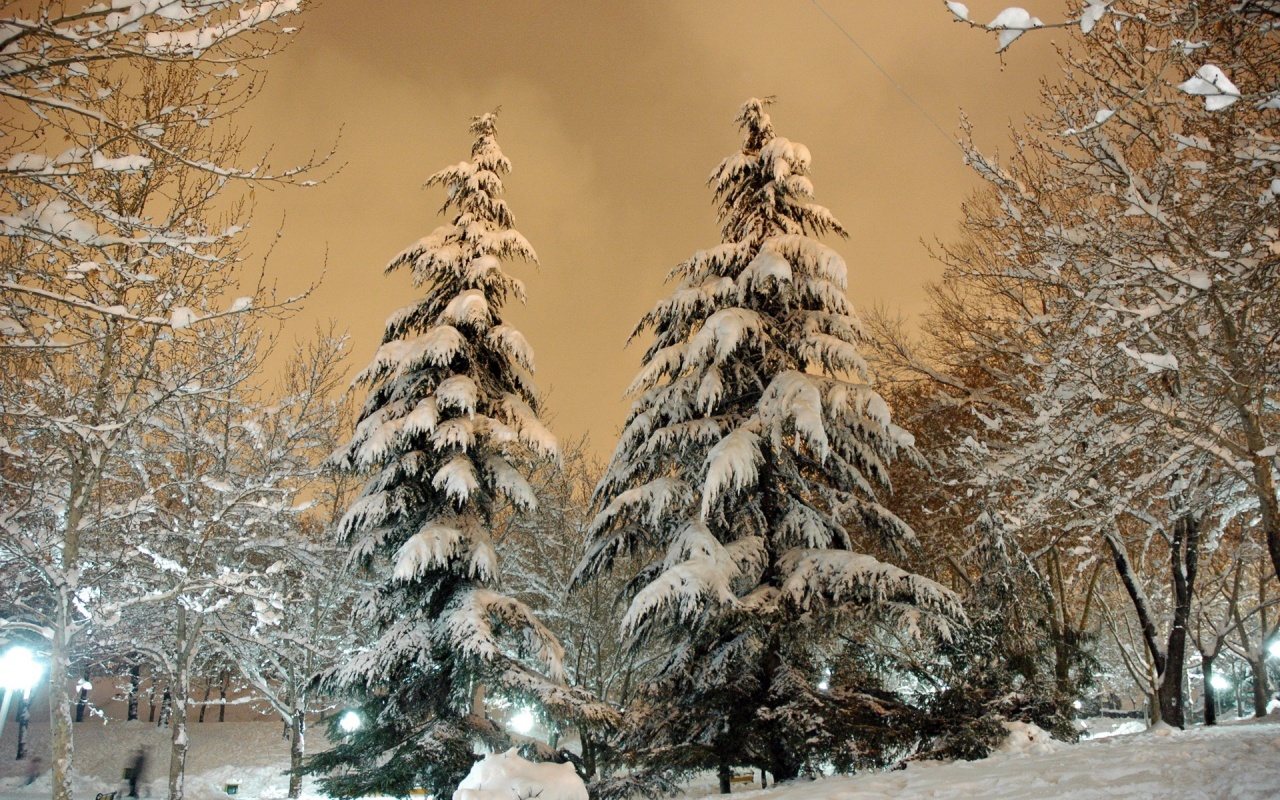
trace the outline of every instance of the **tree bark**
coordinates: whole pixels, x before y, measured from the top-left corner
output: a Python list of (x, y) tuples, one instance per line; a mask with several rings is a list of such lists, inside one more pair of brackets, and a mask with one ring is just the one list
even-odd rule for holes
[(197, 723), (203, 723), (205, 720), (205, 716), (208, 703), (212, 688), (212, 679), (206, 677), (203, 696), (198, 715)]
[(173, 696), (170, 688), (167, 684), (162, 695), (159, 718), (157, 722), (157, 727), (164, 727), (170, 723), (172, 714), (172, 700)]
[(71, 700), (65, 677), (70, 674), (70, 664), (71, 598), (74, 588), (64, 585), (58, 589), (56, 599), (57, 604), (53, 629), (50, 639), (50, 709), (52, 764), (52, 800), (72, 800), (71, 774), (73, 758), (73, 742)]
[(305, 706), (303, 702), (295, 701), (292, 717), (290, 721), (291, 738), (290, 743), (290, 765), (288, 797), (296, 799), (300, 797), (302, 788), (303, 768), (303, 761), (305, 753)]
[(176, 629), (176, 657), (175, 674), (166, 693), (170, 698), (170, 709), (171, 743), (168, 800), (183, 800), (185, 789), (185, 762), (189, 751), (188, 730), (188, 714), (191, 664), (198, 649), (201, 626), (199, 616), (194, 621), (190, 619), (187, 608), (178, 602)]
[[(127, 702), (127, 713), (126, 717), (127, 721), (138, 720), (138, 704), (141, 670), (140, 664), (135, 660), (131, 666), (129, 672), (130, 681)], [(136, 660), (136, 653), (134, 657)]]
[(1170, 561), (1175, 603), (1174, 614), (1165, 651), (1165, 667), (1161, 673), (1160, 698), (1162, 719), (1168, 724), (1181, 728), (1185, 728), (1185, 712), (1182, 686), (1184, 677), (1188, 628), (1190, 622), (1198, 562), (1200, 535), (1200, 518), (1192, 513), (1185, 513), (1174, 523), (1174, 533), (1170, 549)]
[(1104, 539), (1111, 550), (1116, 571), (1133, 604), (1148, 652), (1158, 675), (1163, 674), (1165, 666), (1165, 654), (1161, 649), (1158, 639), (1158, 632), (1151, 612), (1133, 570), (1123, 543), (1120, 539), (1118, 531), (1104, 534)]
[(226, 703), (226, 699), (229, 677), (229, 671), (224, 670), (222, 674), (222, 680), (220, 688), (220, 695), (219, 722), (225, 722)]
[(18, 699), (17, 712), (17, 737), (16, 760), (21, 760), (26, 757), (27, 745), (26, 736), (30, 720), (30, 710), (31, 700), (29, 691), (23, 691)]
[(1280, 502), (1277, 498), (1277, 489), (1272, 472), (1272, 458), (1254, 455), (1252, 459), (1254, 478), (1258, 488), (1257, 494), (1262, 525), (1275, 576), (1280, 579)]
[(1203, 658), (1202, 667), (1204, 686), (1204, 717), (1206, 726), (1212, 726), (1217, 725), (1217, 690), (1213, 683), (1215, 657), (1206, 655)]
[(1252, 677), (1254, 714), (1258, 718), (1266, 716), (1269, 697), (1268, 677), (1264, 651), (1263, 657), (1256, 660), (1251, 659), (1248, 661)]
[(719, 790), (721, 794), (727, 794), (731, 793), (731, 770), (727, 763), (721, 762), (718, 767), (718, 772)]
[(580, 734), (584, 779), (589, 782), (597, 776), (597, 761), (596, 744), (593, 738), (583, 725)]

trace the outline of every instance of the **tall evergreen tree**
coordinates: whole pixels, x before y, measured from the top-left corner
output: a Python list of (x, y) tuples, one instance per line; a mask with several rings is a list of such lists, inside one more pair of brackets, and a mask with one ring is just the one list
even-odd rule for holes
[(664, 639), (673, 649), (635, 718), (632, 745), (645, 745), (649, 767), (670, 770), (718, 768), (726, 791), (729, 767), (748, 764), (768, 769), (778, 779), (794, 778), (812, 757), (833, 758), (874, 715), (895, 706), (856, 670), (835, 669), (821, 690), (834, 626), (869, 617), (947, 632), (947, 620), (964, 616), (950, 590), (887, 561), (902, 556), (916, 543), (912, 530), (878, 501), (887, 486), (886, 463), (911, 437), (890, 422), (889, 407), (875, 390), (858, 346), (861, 328), (846, 297), (846, 263), (816, 237), (846, 231), (827, 209), (814, 203), (808, 149), (775, 134), (763, 100), (751, 99), (739, 111), (743, 148), (720, 163), (709, 179), (717, 201), (723, 240), (673, 269), (676, 290), (639, 321), (634, 337), (649, 329), (655, 338), (629, 391), (635, 401), (607, 473), (598, 488), (592, 547), (578, 569), (580, 579), (605, 568), (622, 552), (655, 552), (657, 557), (641, 574), (623, 626), (629, 636)]
[(330, 687), (357, 702), (363, 726), (345, 737), (333, 723), (338, 746), (312, 760), (309, 770), (326, 775), (325, 790), (342, 798), (377, 793), (405, 796), (416, 786), (447, 797), (472, 765), (475, 746), (506, 747), (510, 737), (485, 711), (486, 693), (528, 704), (550, 718), (598, 719), (611, 713), (562, 683), (562, 646), (525, 605), (497, 590), (497, 558), (490, 535), (492, 516), (504, 501), (529, 510), (536, 504), (531, 486), (512, 464), (511, 449), (521, 445), (550, 456), (556, 441), (539, 419), (531, 349), (521, 333), (501, 320), (500, 312), (509, 295), (524, 300), (523, 284), (503, 271), (503, 260), (537, 261), (533, 249), (515, 227), (502, 193), (502, 177), (511, 167), (495, 140), (495, 114), (474, 117), (472, 159), (437, 172), (426, 183), (446, 189), (445, 213), (453, 211), (452, 219), (392, 260), (387, 270), (409, 268), (415, 285), (426, 287), (425, 297), (389, 317), (381, 347), (359, 379), (372, 388), (351, 441), (337, 456), (342, 466), (373, 475), (338, 527), (351, 544), (351, 563), (385, 576), (356, 611), (373, 634), (371, 642), (327, 677)]

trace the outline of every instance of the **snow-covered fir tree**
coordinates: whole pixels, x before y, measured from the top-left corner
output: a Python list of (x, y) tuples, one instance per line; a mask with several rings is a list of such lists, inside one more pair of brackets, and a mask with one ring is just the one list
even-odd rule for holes
[(967, 556), (976, 574), (964, 598), (970, 623), (965, 635), (943, 647), (939, 664), (929, 667), (938, 690), (929, 698), (927, 731), (930, 757), (975, 759), (984, 758), (1009, 735), (1003, 723), (1010, 721), (1035, 723), (1063, 741), (1073, 741), (1078, 737), (1071, 703), (1090, 686), (1095, 662), (1085, 646), (1089, 637), (1064, 624), (1052, 586), (1008, 531), (1001, 515), (982, 506), (976, 521), (964, 531), (971, 544)]
[(372, 634), (370, 643), (329, 675), (328, 686), (356, 702), (363, 725), (351, 736), (333, 726), (334, 749), (317, 756), (308, 768), (325, 776), (326, 791), (341, 798), (375, 793), (405, 796), (416, 786), (438, 797), (448, 796), (472, 765), (475, 746), (510, 747), (507, 731), (485, 713), (486, 696), (527, 705), (547, 718), (600, 720), (612, 712), (562, 683), (562, 646), (525, 605), (497, 588), (498, 564), (489, 529), (494, 512), (505, 502), (532, 509), (536, 500), (527, 479), (513, 466), (508, 452), (519, 444), (544, 454), (555, 453), (556, 441), (537, 416), (539, 406), (531, 376), (533, 352), (521, 333), (501, 320), (500, 311), (509, 296), (524, 300), (523, 284), (503, 271), (503, 260), (537, 261), (533, 248), (515, 228), (503, 195), (502, 177), (511, 167), (495, 140), (496, 115), (474, 117), (471, 159), (436, 172), (427, 183), (445, 188), (451, 220), (398, 255), (387, 270), (407, 268), (425, 296), (389, 317), (381, 347), (359, 380), (372, 387), (351, 442), (335, 456), (342, 466), (372, 475), (338, 528), (350, 542), (350, 562), (384, 578), (358, 605), (356, 613)]
[(785, 781), (816, 760), (857, 761), (837, 756), (855, 729), (875, 728), (872, 709), (890, 706), (862, 676), (828, 662), (834, 632), (851, 620), (875, 618), (893, 625), (947, 633), (949, 620), (964, 617), (950, 590), (894, 564), (916, 544), (914, 532), (879, 501), (887, 482), (886, 462), (912, 439), (891, 423), (888, 405), (875, 390), (859, 349), (860, 325), (847, 298), (846, 263), (816, 237), (845, 230), (827, 209), (814, 203), (808, 149), (775, 134), (763, 100), (751, 99), (740, 109), (743, 149), (722, 161), (709, 178), (717, 201), (723, 241), (674, 268), (675, 291), (641, 319), (634, 336), (652, 330), (653, 340), (629, 392), (635, 400), (607, 473), (598, 487), (592, 546), (579, 568), (579, 580), (603, 570), (622, 552), (654, 553), (654, 559), (641, 574), (623, 626), (631, 637), (669, 642), (672, 654), (647, 691), (647, 703), (634, 716), (631, 740), (639, 759), (655, 772), (718, 768), (725, 792), (731, 766), (758, 766)]

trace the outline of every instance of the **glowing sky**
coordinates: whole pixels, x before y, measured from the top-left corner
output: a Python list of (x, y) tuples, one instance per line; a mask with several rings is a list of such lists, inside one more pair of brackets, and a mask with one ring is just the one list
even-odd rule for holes
[[(283, 216), (285, 225), (267, 266), (283, 292), (297, 291), (328, 268), (322, 285), (284, 332), (287, 339), (306, 335), (317, 320), (333, 319), (352, 334), (353, 374), (373, 356), (386, 314), (409, 303), (415, 293), (405, 275), (383, 277), (381, 269), (398, 251), (440, 224), (441, 191), (421, 189), (428, 174), (469, 156), (468, 118), (502, 105), (498, 141), (515, 166), (505, 185), (518, 227), (540, 254), (540, 268), (509, 267), (527, 285), (530, 302), (507, 313), (536, 349), (538, 385), (548, 393), (553, 428), (563, 439), (590, 432), (597, 451), (608, 454), (627, 410), (622, 393), (638, 368), (641, 346), (622, 348), (634, 324), (668, 289), (661, 284), (669, 268), (719, 240), (705, 176), (740, 144), (732, 118), (748, 96), (776, 95), (772, 116), (778, 134), (807, 145), (813, 154), (817, 200), (831, 209), (851, 233), (848, 241), (828, 240), (850, 264), (850, 296), (857, 308), (880, 302), (912, 314), (923, 309), (923, 285), (941, 274), (920, 241), (952, 236), (964, 197), (977, 185), (953, 141), (961, 108), (968, 114), (985, 149), (1007, 142), (1007, 129), (1035, 107), (1038, 80), (1052, 71), (1051, 35), (1024, 37), (1001, 62), (992, 37), (958, 26), (936, 0), (757, 0), (613, 2), (532, 2), (397, 0), (326, 0), (303, 15), (303, 29), (289, 48), (266, 61), (267, 86), (243, 117), (253, 127), (249, 153), (272, 147), (272, 160), (282, 165), (337, 144), (341, 173), (314, 189), (259, 192), (253, 232), (262, 250)], [(945, 138), (826, 16), (825, 8), (947, 132)], [(970, 2), (976, 20), (993, 17), (1002, 3)]]

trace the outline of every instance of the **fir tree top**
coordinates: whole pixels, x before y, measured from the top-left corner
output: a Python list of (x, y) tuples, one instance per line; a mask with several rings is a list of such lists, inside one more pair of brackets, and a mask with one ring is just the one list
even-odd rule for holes
[(663, 555), (645, 573), (648, 580), (633, 601), (627, 624), (638, 632), (658, 618), (692, 621), (712, 606), (743, 604), (764, 610), (825, 604), (917, 605), (959, 617), (959, 603), (946, 589), (862, 552), (873, 544), (896, 554), (915, 543), (913, 531), (878, 501), (878, 491), (888, 485), (886, 460), (911, 438), (891, 423), (888, 406), (871, 385), (867, 365), (858, 350), (861, 327), (846, 297), (847, 271), (843, 258), (813, 237), (845, 230), (827, 209), (813, 202), (809, 149), (775, 134), (764, 100), (752, 99), (743, 105), (736, 119), (743, 133), (742, 149), (722, 161), (708, 179), (717, 199), (723, 241), (672, 269), (676, 290), (641, 319), (634, 336), (651, 329), (654, 339), (628, 392), (636, 399), (607, 473), (598, 488), (594, 546), (580, 567), (579, 578), (606, 567), (617, 553), (657, 547)]

